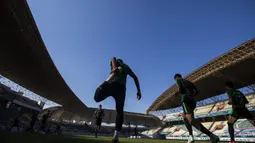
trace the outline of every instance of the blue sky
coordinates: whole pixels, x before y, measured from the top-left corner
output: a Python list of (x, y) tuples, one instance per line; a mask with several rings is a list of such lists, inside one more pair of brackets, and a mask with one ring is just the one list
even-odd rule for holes
[[(254, 37), (255, 33), (255, 8), (255, 1), (251, 0), (219, 0), (211, 1), (199, 0), (195, 1), (169, 0), (125, 0), (28, 0), (29, 5), (46, 46), (55, 64), (67, 83), (75, 93), (87, 106), (94, 107), (98, 105), (93, 99), (94, 92), (99, 85), (108, 77), (110, 71), (109, 64), (109, 60), (114, 56), (121, 58), (132, 68), (139, 78), (141, 86), (143, 97), (141, 101), (136, 101), (136, 88), (132, 79), (128, 79), (125, 111), (144, 112), (158, 96), (174, 83), (173, 76), (176, 72), (186, 75), (212, 59), (228, 51), (234, 47)], [(114, 100), (111, 97), (101, 103), (106, 108), (115, 108)]]

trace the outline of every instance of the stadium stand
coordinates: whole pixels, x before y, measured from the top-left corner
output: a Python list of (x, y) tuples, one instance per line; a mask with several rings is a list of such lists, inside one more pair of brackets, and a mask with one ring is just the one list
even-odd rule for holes
[(240, 129), (250, 129), (255, 128), (253, 126), (248, 120), (244, 119), (240, 119), (240, 121), (239, 119), (237, 123), (236, 121), (235, 128)]
[(224, 102), (218, 102), (218, 104), (217, 102), (213, 108), (210, 113), (213, 113), (223, 110), (224, 106)]
[(169, 114), (167, 115), (166, 116), (163, 120), (166, 121), (171, 119), (175, 119), (177, 117), (173, 115), (175, 114)]
[(2, 84), (0, 84), (0, 100), (1, 104), (0, 113), (0, 125), (2, 129), (2, 130), (7, 129), (12, 125), (16, 117), (17, 118), (20, 120), (20, 124), (21, 128), (24, 128), (29, 125), (30, 119), (33, 113), (38, 112), (38, 113), (42, 111), (43, 110), (41, 106), (38, 105), (36, 101), (30, 100), (30, 99), (23, 96), (23, 93), (17, 92), (14, 91), (10, 88)]
[(255, 94), (253, 94), (247, 97), (247, 98), (249, 102), (248, 106), (255, 106)]
[[(227, 141), (229, 138), (228, 127), (227, 122), (226, 120), (228, 115), (232, 110), (232, 106), (228, 104), (228, 100), (224, 100), (222, 101), (216, 101), (213, 104), (209, 103), (209, 105), (205, 105), (197, 108), (195, 114), (198, 115), (197, 117), (201, 120), (204, 126), (215, 134), (219, 136), (224, 140)], [(177, 111), (175, 112), (177, 113), (171, 113), (165, 116), (163, 120), (167, 122), (169, 126), (165, 127), (161, 132), (160, 134), (165, 135), (166, 135), (167, 138), (172, 139), (186, 139), (189, 135), (185, 126), (181, 121), (180, 116), (181, 112)], [(255, 132), (255, 128), (253, 126), (248, 120), (244, 119), (240, 119), (234, 124), (235, 132), (236, 136), (238, 137), (239, 141), (247, 141), (248, 136), (250, 141), (254, 136)], [(248, 99), (249, 103), (247, 107), (252, 110), (254, 106), (254, 93), (251, 93), (246, 95), (247, 99)], [(205, 134), (203, 134), (195, 128), (193, 126), (193, 135), (198, 139), (207, 139)], [(148, 135), (148, 131), (144, 131), (143, 133), (144, 135)], [(202, 116), (200, 117), (199, 115), (204, 115), (202, 114), (207, 114), (207, 116)], [(220, 113), (224, 112), (223, 113), (225, 114), (218, 114)], [(214, 121), (216, 119), (219, 121)], [(207, 120), (212, 120), (210, 121), (206, 121)], [(176, 119), (180, 119), (180, 120), (176, 120)], [(208, 119), (203, 119), (206, 118)]]
[(165, 128), (161, 131), (164, 133), (169, 133), (169, 130), (172, 128), (168, 127), (166, 128)]
[(206, 114), (208, 114), (212, 109), (214, 105), (212, 103), (211, 105), (201, 106), (203, 107), (198, 107), (195, 111), (195, 115)]
[(187, 132), (181, 128), (177, 127), (176, 129), (175, 127), (175, 130), (173, 134), (171, 135), (174, 136), (180, 136), (185, 135), (183, 134)]

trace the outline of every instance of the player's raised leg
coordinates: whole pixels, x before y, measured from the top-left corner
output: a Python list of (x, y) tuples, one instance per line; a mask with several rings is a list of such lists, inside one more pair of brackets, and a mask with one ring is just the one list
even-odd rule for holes
[(100, 102), (106, 99), (108, 97), (113, 95), (110, 93), (112, 93), (114, 89), (112, 89), (111, 82), (113, 79), (115, 75), (116, 77), (117, 71), (117, 61), (115, 57), (113, 57), (110, 63), (111, 71), (109, 77), (97, 88), (94, 96), (94, 100), (97, 102)]

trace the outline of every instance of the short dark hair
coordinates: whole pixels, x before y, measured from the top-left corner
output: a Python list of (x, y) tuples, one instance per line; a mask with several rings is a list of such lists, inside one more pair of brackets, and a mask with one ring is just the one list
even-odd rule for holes
[(230, 88), (233, 88), (234, 86), (233, 82), (229, 81), (225, 83), (225, 87), (226, 86)]
[(175, 73), (174, 79), (178, 77), (181, 78), (182, 78), (182, 75), (178, 73), (176, 75)]
[(102, 107), (101, 103), (99, 106), (100, 107)]
[(121, 59), (117, 59), (117, 61), (123, 62), (123, 60)]

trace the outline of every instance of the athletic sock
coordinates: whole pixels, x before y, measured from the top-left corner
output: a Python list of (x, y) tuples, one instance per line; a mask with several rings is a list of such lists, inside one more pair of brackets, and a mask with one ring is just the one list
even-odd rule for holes
[(97, 139), (97, 130), (95, 130), (95, 136)]
[(231, 142), (235, 141), (234, 136), (234, 129), (233, 124), (228, 123), (228, 128), (231, 140)]
[(116, 130), (115, 129), (113, 139), (116, 140), (118, 140), (118, 133), (120, 133)]

